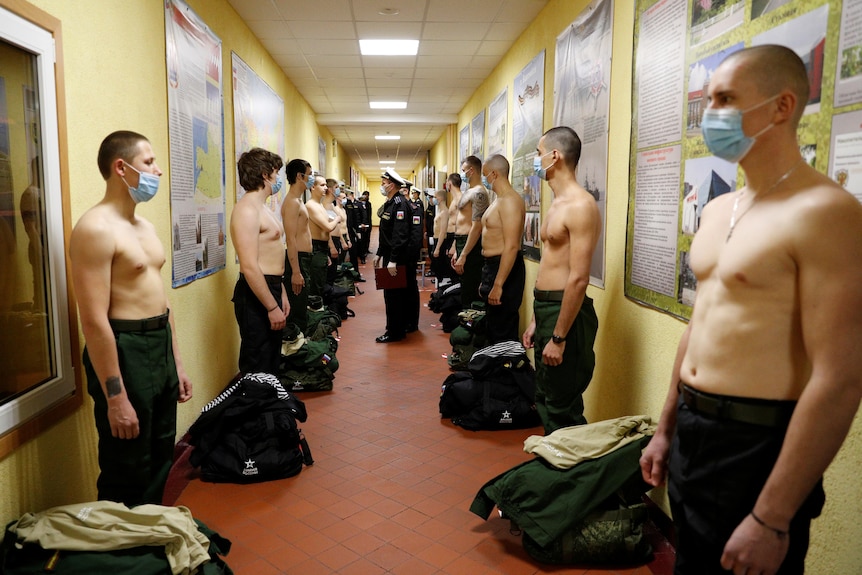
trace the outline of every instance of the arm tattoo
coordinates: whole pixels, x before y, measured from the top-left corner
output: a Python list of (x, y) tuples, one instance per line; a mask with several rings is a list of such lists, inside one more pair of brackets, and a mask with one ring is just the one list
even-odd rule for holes
[(119, 395), (122, 393), (122, 387), (118, 376), (111, 376), (106, 380), (105, 385), (107, 393), (108, 399)]

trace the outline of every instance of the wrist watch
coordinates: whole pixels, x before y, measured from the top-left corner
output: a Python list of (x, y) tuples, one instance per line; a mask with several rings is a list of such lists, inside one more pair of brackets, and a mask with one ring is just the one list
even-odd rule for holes
[(562, 336), (559, 336), (555, 334), (553, 334), (551, 338), (551, 339), (554, 344), (558, 344), (562, 343), (566, 341), (566, 338)]

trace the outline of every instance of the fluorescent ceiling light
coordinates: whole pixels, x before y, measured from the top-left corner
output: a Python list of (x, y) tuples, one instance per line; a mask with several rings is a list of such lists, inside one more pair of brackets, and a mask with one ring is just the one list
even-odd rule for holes
[(381, 164), (393, 165), (397, 162), (393, 161), (386, 160), (382, 160), (378, 163)]
[(370, 101), (369, 104), (371, 109), (406, 109), (407, 105), (407, 102), (394, 102), (374, 101)]
[(361, 55), (374, 55), (397, 56), (403, 55), (414, 56), (418, 53), (419, 40), (399, 39), (359, 39)]
[(376, 135), (375, 138), (377, 140), (400, 140), (400, 136), (398, 135)]

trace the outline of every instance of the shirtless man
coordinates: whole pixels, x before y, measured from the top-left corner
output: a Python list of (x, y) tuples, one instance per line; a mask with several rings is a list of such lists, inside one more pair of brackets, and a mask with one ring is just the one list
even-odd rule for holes
[(336, 266), (344, 261), (348, 250), (352, 247), (347, 234), (347, 214), (341, 202), (343, 195), (340, 185), (333, 179), (327, 178), (327, 194), (324, 204), (328, 214), (331, 211), (341, 218), (340, 222), (330, 234), (331, 239), (336, 250), (337, 255), (332, 264)]
[(309, 291), (309, 295), (322, 297), (329, 263), (331, 257), (337, 258), (337, 253), (331, 239), (330, 233), (340, 224), (340, 218), (336, 215), (327, 213), (327, 209), (323, 204), (327, 191), (326, 180), (323, 176), (315, 175), (312, 179), (311, 196), (305, 205), (307, 210), (312, 243), (311, 285)]
[(289, 187), (281, 208), (281, 213), (286, 242), (284, 283), (290, 306), (290, 311), (285, 323), (292, 323), (303, 333), (307, 327), (307, 303), (309, 287), (311, 282), (312, 241), (309, 226), (308, 210), (302, 200), (303, 193), (311, 188), (313, 179), (310, 162), (297, 158), (287, 163), (286, 172)]
[(487, 341), (489, 345), (503, 341), (518, 341), (520, 312), (525, 282), (525, 267), (520, 246), (525, 224), (525, 203), (509, 182), (509, 161), (497, 153), (483, 164), (483, 185), (497, 195), (482, 217), (482, 254), (484, 258), (479, 293), (488, 303), (485, 319)]
[(283, 184), (278, 173), (284, 163), (278, 155), (260, 148), (253, 148), (241, 155), (237, 165), (239, 181), (246, 193), (236, 204), (230, 217), (230, 234), (239, 259), (240, 273), (232, 299), (241, 337), (239, 367), (241, 373), (278, 373), (281, 348), (281, 333), (285, 325), (288, 302), (283, 283), (284, 265), (284, 250), (282, 242), (282, 227), (265, 203), (268, 197), (279, 192)]
[(443, 211), (444, 215), (445, 226), (441, 224), (438, 229), (435, 221), (435, 232), (436, 240), (433, 254), (435, 259), (439, 258), (439, 278), (452, 278), (457, 276), (451, 265), (451, 259), (449, 253), (454, 243), (458, 206), (461, 196), (461, 176), (457, 173), (451, 173), (444, 184), (445, 197), (446, 201), (441, 198), (438, 204), (438, 217)]
[(764, 45), (735, 52), (721, 63), (711, 78), (703, 124), (704, 139), (714, 155), (742, 165), (747, 185), (740, 192), (720, 196), (707, 205), (691, 249), (691, 264), (699, 282), (692, 318), (680, 342), (673, 369), (670, 390), (655, 435), (641, 458), (643, 478), (656, 486), (669, 474), (669, 495), (678, 535), (676, 573), (774, 574), (803, 572), (811, 518), (818, 516), (824, 500), (821, 477), (844, 440), (862, 398), (862, 268), (857, 260), (862, 252), (862, 207), (853, 196), (802, 161), (795, 132), (810, 94), (805, 66), (792, 50), (780, 46)]
[(161, 173), (149, 141), (142, 135), (127, 130), (111, 133), (102, 143), (98, 153), (98, 167), (107, 184), (104, 198), (80, 218), (71, 235), (70, 253), (73, 279), (86, 345), (83, 356), (89, 392), (95, 403), (94, 412), (99, 439), (99, 459), (98, 498), (127, 504), (160, 503), (172, 461), (176, 427), (177, 402), (187, 402), (192, 396), (192, 385), (184, 370), (177, 343), (174, 322), (160, 271), (165, 261), (165, 253), (152, 224), (135, 213), (137, 203), (150, 200), (157, 193)]
[(595, 200), (575, 179), (582, 143), (573, 129), (566, 127), (555, 127), (547, 131), (540, 139), (534, 161), (534, 170), (539, 177), (549, 182), (554, 198), (541, 223), (540, 237), (543, 249), (534, 290), (534, 315), (522, 338), (525, 348), (536, 346), (536, 406), (547, 434), (563, 427), (585, 424), (583, 394), (590, 382), (595, 364), (594, 344), (598, 323), (591, 298), (586, 295), (592, 256), (601, 231), (601, 217)]
[(469, 189), (458, 199), (454, 243), (451, 252), (452, 267), (460, 275), (462, 302), (463, 308), (469, 308), (473, 301), (480, 298), (478, 291), (483, 263), (481, 252), (482, 217), (489, 204), (489, 196), (482, 182), (482, 163), (476, 156), (468, 156), (461, 164), (461, 181), (469, 181)]

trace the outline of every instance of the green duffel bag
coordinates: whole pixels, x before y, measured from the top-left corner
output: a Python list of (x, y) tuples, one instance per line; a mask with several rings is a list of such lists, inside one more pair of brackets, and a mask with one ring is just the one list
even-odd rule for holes
[(645, 538), (643, 527), (648, 517), (648, 511), (643, 503), (613, 510), (597, 511), (587, 516), (584, 521), (566, 532), (559, 538), (546, 547), (541, 546), (524, 532), (522, 539), (524, 550), (534, 559), (542, 563), (555, 564), (599, 564), (608, 563), (619, 564), (642, 563), (648, 560), (652, 554), (652, 548)]

